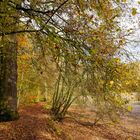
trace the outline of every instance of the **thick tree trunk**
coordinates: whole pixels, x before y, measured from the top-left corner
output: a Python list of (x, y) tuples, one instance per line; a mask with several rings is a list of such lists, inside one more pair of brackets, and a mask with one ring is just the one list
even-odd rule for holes
[(0, 48), (0, 121), (6, 121), (15, 120), (17, 117), (18, 119), (17, 108), (17, 86), (16, 88), (17, 80), (17, 46), (15, 34), (14, 36), (8, 37), (4, 37), (2, 41), (2, 44)]
[[(18, 118), (17, 107), (17, 47), (16, 34), (6, 35), (4, 34), (7, 32), (12, 32), (17, 30), (18, 28), (19, 13), (18, 12), (15, 8), (15, 11), (12, 6), (9, 4), (12, 3), (8, 0), (2, 0), (4, 1), (0, 1), (0, 12), (4, 14), (1, 15), (0, 24), (0, 30), (2, 34), (3, 32), (3, 36), (0, 36), (0, 121), (7, 121), (14, 120)], [(19, 6), (22, 2), (22, 0), (19, 0), (15, 2), (19, 4)]]

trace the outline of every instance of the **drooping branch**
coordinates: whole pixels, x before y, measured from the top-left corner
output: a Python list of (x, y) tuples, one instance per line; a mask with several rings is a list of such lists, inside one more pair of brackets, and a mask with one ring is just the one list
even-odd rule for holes
[(37, 32), (41, 30), (20, 30), (18, 31), (14, 31), (2, 33), (0, 33), (0, 36), (8, 35), (20, 33), (24, 33), (27, 32), (25, 33)]
[(14, 3), (16, 2), (10, 1), (9, 2), (9, 6), (10, 6), (16, 9), (17, 10), (21, 10), (25, 12), (32, 12), (44, 14), (48, 14), (53, 13), (54, 10), (51, 10), (43, 11), (31, 8), (26, 8), (21, 5)]
[[(8, 35), (12, 34), (21, 33), (28, 32), (26, 33), (33, 32), (37, 32), (39, 31), (44, 32), (44, 29), (46, 26), (50, 21), (50, 19), (51, 21), (53, 17), (58, 11), (58, 10), (68, 2), (68, 0), (66, 0), (57, 7), (56, 9), (50, 10), (45, 11), (31, 8), (32, 7), (27, 7), (27, 8), (14, 2), (11, 0), (10, 0), (8, 4), (9, 6), (17, 10), (22, 11), (26, 13), (30, 16), (31, 15), (34, 15), (35, 17), (35, 14), (42, 14), (48, 16), (47, 22), (46, 20), (45, 22), (43, 18), (40, 19), (43, 21), (43, 25), (39, 28), (41, 29), (30, 29), (26, 30), (28, 29), (19, 30), (15, 31), (17, 30), (6, 32), (0, 32), (0, 36)], [(32, 17), (28, 17), (30, 18)], [(31, 11), (31, 14), (30, 13)], [(46, 34), (46, 31), (45, 32)]]
[[(47, 24), (52, 18), (55, 14), (55, 12), (56, 14), (58, 10), (69, 1), (67, 0), (65, 1), (57, 7), (49, 18), (45, 24)], [(45, 26), (41, 29), (42, 30), (43, 30)]]

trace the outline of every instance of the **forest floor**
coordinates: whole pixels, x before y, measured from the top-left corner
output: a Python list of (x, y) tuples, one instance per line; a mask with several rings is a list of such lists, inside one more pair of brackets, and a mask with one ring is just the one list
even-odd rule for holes
[[(31, 106), (24, 107), (19, 110), (20, 116), (19, 120), (8, 122), (1, 122), (0, 125), (0, 140), (140, 140), (140, 115), (137, 119), (135, 115), (130, 115), (122, 117), (121, 122), (118, 124), (99, 124), (95, 126), (96, 125), (84, 125), (80, 123), (69, 117), (68, 117), (61, 122), (57, 122), (53, 121), (50, 117), (50, 112), (46, 109), (43, 107), (45, 106), (39, 103)], [(83, 114), (91, 115), (93, 112), (78, 110), (72, 110), (71, 108), (70, 113), (74, 116), (78, 118), (78, 115)], [(92, 120), (87, 120), (90, 121)]]

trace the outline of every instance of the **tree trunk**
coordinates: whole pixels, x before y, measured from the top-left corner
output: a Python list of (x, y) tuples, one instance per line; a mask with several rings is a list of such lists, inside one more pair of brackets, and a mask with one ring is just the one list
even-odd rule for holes
[(14, 36), (3, 37), (1, 42), (0, 53), (0, 121), (7, 121), (14, 120), (18, 118), (17, 107), (17, 85), (16, 87), (17, 81), (17, 48), (16, 35), (12, 35)]
[[(17, 47), (16, 34), (6, 35), (4, 34), (7, 32), (12, 32), (16, 31), (19, 27), (19, 22), (20, 12), (16, 9), (13, 8), (10, 3), (13, 3), (8, 0), (2, 0), (4, 1), (0, 1), (0, 13), (2, 13), (0, 21), (0, 30), (2, 34), (3, 32), (3, 36), (0, 36), (0, 121), (7, 121), (14, 120), (18, 118), (17, 107)], [(19, 0), (14, 3), (16, 3), (20, 5), (23, 1), (24, 0)]]

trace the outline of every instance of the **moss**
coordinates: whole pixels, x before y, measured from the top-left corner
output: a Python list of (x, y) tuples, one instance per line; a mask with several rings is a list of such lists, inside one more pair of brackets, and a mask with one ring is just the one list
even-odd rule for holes
[(6, 121), (10, 121), (17, 120), (19, 117), (19, 115), (17, 111), (12, 111), (14, 110), (10, 109), (10, 106), (9, 108), (6, 102), (2, 102), (1, 100), (0, 105), (0, 122)]

